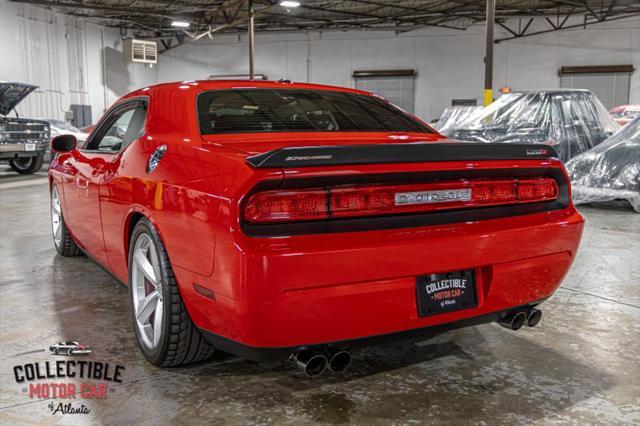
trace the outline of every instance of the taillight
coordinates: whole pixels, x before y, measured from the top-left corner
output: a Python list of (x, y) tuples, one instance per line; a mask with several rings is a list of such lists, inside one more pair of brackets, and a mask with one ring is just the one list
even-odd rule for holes
[(548, 200), (555, 200), (558, 196), (558, 188), (555, 181), (549, 178), (538, 178), (536, 179), (524, 179), (519, 181), (518, 188), (518, 199), (520, 203), (534, 202)]
[(327, 193), (326, 189), (310, 189), (312, 190), (286, 191), (267, 191), (254, 194), (249, 200), (245, 208), (245, 219), (250, 222), (277, 222), (300, 221), (322, 219), (327, 219), (329, 216), (327, 205)]
[(244, 211), (245, 220), (252, 223), (266, 223), (304, 221), (337, 218), (387, 215), (513, 204), (537, 202), (555, 200), (558, 195), (558, 188), (554, 178), (540, 177), (521, 179), (488, 179), (447, 181), (421, 184), (349, 186), (333, 186), (321, 188), (294, 190), (278, 190), (258, 192), (252, 195), (247, 201)]

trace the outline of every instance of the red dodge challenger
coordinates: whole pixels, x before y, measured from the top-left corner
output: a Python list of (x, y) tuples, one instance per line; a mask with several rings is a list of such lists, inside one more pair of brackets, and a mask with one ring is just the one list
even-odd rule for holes
[(65, 257), (85, 253), (128, 286), (132, 320), (139, 346), (146, 359), (157, 366), (173, 366), (204, 360), (218, 350), (255, 360), (292, 358), (307, 374), (314, 375), (326, 370), (340, 371), (349, 364), (351, 348), (401, 339), (427, 338), (447, 330), (495, 321), (510, 329), (536, 325), (542, 314), (536, 307), (557, 289), (577, 253), (584, 221), (571, 202), (569, 180), (552, 147), (536, 145), (462, 143), (446, 139), (424, 123), (377, 96), (357, 90), (284, 81), (203, 81), (162, 84), (135, 91), (116, 102), (80, 147), (72, 135), (55, 137), (51, 147), (57, 155), (50, 168), (52, 229), (56, 251)]

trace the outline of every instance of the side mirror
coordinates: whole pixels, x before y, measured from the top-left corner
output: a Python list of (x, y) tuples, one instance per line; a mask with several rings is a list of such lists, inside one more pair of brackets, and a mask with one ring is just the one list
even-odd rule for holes
[(77, 142), (76, 137), (72, 135), (67, 134), (65, 135), (60, 135), (52, 139), (51, 144), (51, 150), (56, 153), (67, 153), (71, 152), (76, 148)]

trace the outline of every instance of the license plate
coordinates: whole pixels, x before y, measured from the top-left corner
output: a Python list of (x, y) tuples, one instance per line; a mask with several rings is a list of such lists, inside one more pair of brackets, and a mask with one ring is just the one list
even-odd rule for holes
[(419, 316), (426, 316), (470, 308), (477, 306), (477, 301), (475, 279), (475, 274), (473, 270), (462, 270), (453, 272), (418, 276), (416, 279), (417, 299), (418, 311)]
[(36, 149), (36, 144), (34, 143), (28, 143), (24, 144), (24, 150), (27, 151), (35, 151)]

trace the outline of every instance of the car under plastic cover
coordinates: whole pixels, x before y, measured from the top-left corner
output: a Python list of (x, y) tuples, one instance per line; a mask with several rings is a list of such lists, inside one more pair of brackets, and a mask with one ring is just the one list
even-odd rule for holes
[(434, 126), (441, 134), (451, 128), (457, 126), (482, 108), (481, 106), (452, 106), (446, 108)]
[(605, 141), (592, 149), (573, 158), (566, 165), (573, 187), (573, 199), (576, 204), (595, 202), (606, 202), (618, 199), (626, 199), (636, 211), (640, 213), (640, 116), (636, 118)]
[(440, 133), (459, 140), (481, 142), (546, 144), (553, 146), (563, 163), (578, 154), (587, 151), (600, 143), (619, 129), (619, 125), (614, 121), (600, 101), (589, 90), (563, 89), (543, 91), (517, 92), (504, 95), (490, 105), (477, 111), (456, 125), (449, 128), (440, 129)]

